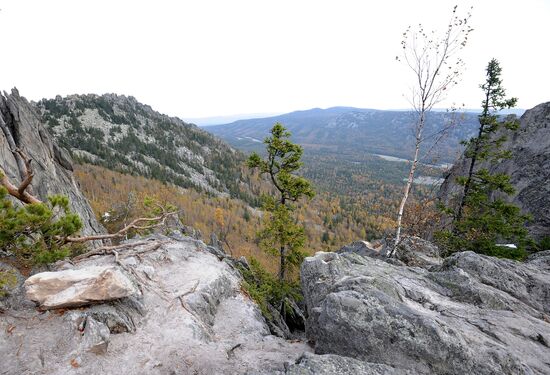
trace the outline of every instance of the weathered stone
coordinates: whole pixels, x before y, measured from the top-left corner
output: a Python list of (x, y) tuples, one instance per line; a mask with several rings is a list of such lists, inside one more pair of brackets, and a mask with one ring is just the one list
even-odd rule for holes
[(437, 246), (429, 242), (418, 237), (410, 236), (404, 236), (402, 240), (397, 247), (395, 253), (395, 258), (401, 261), (406, 265), (410, 266), (427, 267), (438, 265), (442, 263), (439, 250)]
[(349, 375), (353, 374), (358, 375), (404, 375), (408, 374), (412, 375), (413, 373), (409, 371), (394, 368), (390, 366), (379, 364), (366, 362), (347, 357), (332, 354), (318, 355), (306, 353), (294, 364), (289, 366), (284, 374), (289, 375)]
[(421, 268), (394, 265), (384, 261), (351, 253), (342, 254), (320, 253), (306, 259), (301, 268), (301, 279), (309, 316), (306, 328), (308, 338), (314, 343), (317, 354), (336, 354), (410, 370), (419, 374), (541, 374), (550, 373), (550, 363), (545, 359), (550, 357), (550, 321), (548, 310), (550, 303), (550, 272), (540, 265), (546, 265), (550, 254), (522, 263), (483, 256), (470, 252), (455, 254), (440, 266), (432, 266), (431, 270)]
[(337, 253), (353, 253), (358, 254), (364, 256), (373, 257), (377, 257), (381, 258), (386, 255), (386, 251), (385, 247), (381, 246), (375, 248), (370, 242), (366, 241), (357, 241), (347, 245), (343, 246)]
[(87, 350), (95, 354), (106, 354), (109, 342), (110, 334), (109, 328), (103, 323), (99, 322), (92, 318), (93, 317), (87, 316), (83, 321), (84, 328), (83, 331), (83, 339), (81, 345), (82, 350)]
[(267, 308), (271, 317), (266, 320), (268, 326), (272, 334), (285, 339), (291, 339), (292, 335), (288, 326), (278, 310), (268, 303)]
[(190, 237), (195, 239), (200, 240), (202, 239), (202, 235), (201, 231), (190, 226), (187, 226), (183, 225), (181, 230), (183, 234)]
[(66, 270), (54, 272), (45, 272), (33, 275), (24, 282), (27, 298), (40, 304), (41, 307), (46, 309), (77, 306), (107, 301), (132, 296), (140, 293), (129, 279), (116, 267), (94, 266), (76, 270)]

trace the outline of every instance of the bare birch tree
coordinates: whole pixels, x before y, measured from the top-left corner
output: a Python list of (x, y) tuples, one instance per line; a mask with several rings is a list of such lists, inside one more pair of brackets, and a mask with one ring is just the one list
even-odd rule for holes
[(403, 39), (401, 43), (403, 51), (401, 57), (397, 56), (396, 60), (404, 62), (413, 74), (414, 82), (410, 95), (408, 99), (415, 113), (414, 133), (415, 139), (415, 147), (403, 196), (400, 203), (397, 218), (397, 226), (394, 245), (388, 256), (392, 256), (401, 239), (402, 223), (404, 209), (411, 191), (422, 145), (426, 137), (424, 133), (427, 114), (446, 97), (451, 88), (457, 85), (463, 72), (464, 63), (460, 56), (460, 51), (466, 46), (469, 35), (473, 29), (469, 25), (470, 14), (469, 10), (463, 18), (457, 14), (457, 6), (455, 6), (445, 32), (441, 35), (435, 31), (427, 32), (421, 23), (415, 27), (409, 26), (403, 34)]

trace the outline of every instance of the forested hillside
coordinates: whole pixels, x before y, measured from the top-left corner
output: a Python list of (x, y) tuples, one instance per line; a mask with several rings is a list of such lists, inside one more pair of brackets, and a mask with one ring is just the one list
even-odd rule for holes
[(243, 155), (215, 137), (193, 125), (185, 123), (179, 119), (158, 113), (148, 106), (140, 103), (134, 98), (120, 95), (108, 94), (103, 96), (93, 95), (75, 95), (42, 100), (36, 104), (44, 122), (59, 143), (70, 151), (75, 161), (100, 165), (112, 170), (144, 176), (171, 183), (184, 188), (191, 188), (216, 195), (228, 195), (241, 198), (251, 203), (257, 203), (246, 185), (246, 173), (242, 169)]
[[(213, 232), (219, 237), (227, 236), (228, 250), (235, 256), (255, 256), (267, 267), (272, 270), (276, 270), (276, 259), (259, 250), (256, 234), (261, 225), (261, 211), (252, 208), (243, 201), (225, 197), (208, 195), (189, 189), (185, 189), (172, 185), (167, 185), (155, 180), (109, 170), (103, 167), (89, 164), (75, 166), (75, 176), (82, 190), (98, 217), (109, 230), (118, 230), (122, 225), (143, 214), (144, 210), (141, 204), (146, 196), (175, 205), (181, 212), (182, 222), (201, 231), (204, 239), (208, 240)], [(376, 200), (377, 192), (372, 192), (357, 204), (351, 204), (348, 200), (324, 193), (319, 194), (307, 205), (299, 207), (298, 217), (305, 223), (307, 240), (306, 252), (310, 254), (320, 250), (333, 250), (358, 238), (371, 239), (377, 238), (387, 229), (393, 226), (393, 219), (385, 215), (373, 214), (377, 210), (382, 212), (390, 200)], [(103, 214), (109, 213), (107, 221)]]

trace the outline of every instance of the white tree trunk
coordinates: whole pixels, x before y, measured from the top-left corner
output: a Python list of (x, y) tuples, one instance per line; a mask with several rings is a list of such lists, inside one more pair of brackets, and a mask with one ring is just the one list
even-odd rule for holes
[(394, 245), (390, 252), (388, 253), (388, 257), (392, 256), (396, 250), (401, 238), (402, 220), (405, 206), (407, 201), (414, 181), (414, 177), (418, 162), (419, 152), (422, 141), (422, 135), (425, 119), (425, 115), (424, 111), (421, 111), (418, 125), (416, 133), (415, 151), (414, 156), (409, 173), (403, 197), (400, 204), (398, 213), (397, 222), (397, 227)]
[(415, 150), (414, 159), (412, 163), (407, 182), (405, 189), (404, 195), (401, 201), (399, 208), (397, 222), (397, 227), (396, 236), (394, 244), (394, 248), (390, 254), (391, 256), (399, 243), (401, 235), (402, 221), (404, 210), (404, 208), (411, 190), (418, 161), (418, 157), (420, 145), (418, 143)]

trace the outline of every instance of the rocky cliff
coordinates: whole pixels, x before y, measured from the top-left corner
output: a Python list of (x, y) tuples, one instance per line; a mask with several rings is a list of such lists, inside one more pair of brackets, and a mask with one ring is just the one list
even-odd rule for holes
[(86, 199), (80, 191), (73, 177), (71, 158), (65, 150), (57, 145), (43, 125), (35, 109), (25, 98), (20, 96), (16, 88), (9, 93), (0, 94), (0, 111), (6, 125), (5, 129), (0, 130), (0, 164), (11, 181), (17, 184), (24, 178), (24, 170), (19, 166), (12, 145), (23, 150), (32, 161), (34, 176), (30, 189), (34, 195), (45, 201), (48, 195), (61, 194), (69, 197), (72, 210), (81, 216), (84, 226), (82, 232), (86, 234), (103, 233), (104, 229), (97, 221)]
[[(516, 192), (509, 200), (518, 205), (524, 213), (528, 213), (533, 217), (533, 221), (529, 224), (529, 232), (537, 239), (550, 235), (550, 101), (539, 105), (525, 112), (520, 119), (520, 129), (514, 132), (503, 129), (497, 137), (506, 136), (507, 140), (503, 145), (503, 149), (512, 151), (512, 159), (506, 160), (497, 165), (492, 166), (487, 163), (479, 163), (478, 168), (487, 168), (496, 172), (509, 174)], [(466, 175), (471, 161), (462, 157), (452, 169), (442, 185), (439, 194), (440, 198), (447, 204), (461, 192), (460, 187), (456, 183), (456, 176)]]
[[(315, 353), (334, 356), (323, 360), (326, 366), (332, 366), (335, 373), (346, 373), (346, 368), (359, 369), (357, 373), (374, 374), (529, 374), (550, 374), (550, 260), (550, 251), (539, 253), (523, 263), (484, 256), (471, 252), (457, 253), (443, 261), (442, 265), (432, 265), (426, 268), (412, 267), (347, 251), (342, 253), (319, 253), (305, 260), (301, 269), (301, 279), (309, 317), (307, 323), (307, 336), (315, 345)], [(321, 366), (317, 357), (310, 366)], [(352, 362), (340, 356), (353, 357)]]

